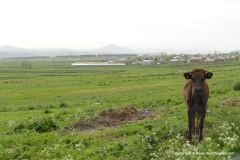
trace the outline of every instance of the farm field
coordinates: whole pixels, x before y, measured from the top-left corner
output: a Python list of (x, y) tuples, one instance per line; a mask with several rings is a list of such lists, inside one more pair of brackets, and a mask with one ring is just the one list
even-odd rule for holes
[[(240, 61), (209, 64), (165, 64), (149, 66), (132, 65), (120, 66), (92, 66), (70, 67), (70, 61), (63, 59), (52, 59), (32, 59), (33, 69), (25, 69), (21, 67), (21, 59), (0, 59), (0, 86), (1, 90), (0, 97), (0, 159), (124, 159), (198, 159), (240, 159), (240, 90), (234, 90), (234, 85), (240, 82)], [(193, 143), (188, 143), (185, 137), (187, 129), (187, 108), (182, 96), (182, 91), (185, 81), (183, 73), (197, 67), (208, 69), (214, 74), (211, 80), (207, 80), (210, 88), (210, 94), (204, 128), (202, 143), (198, 143), (198, 135), (193, 134)]]

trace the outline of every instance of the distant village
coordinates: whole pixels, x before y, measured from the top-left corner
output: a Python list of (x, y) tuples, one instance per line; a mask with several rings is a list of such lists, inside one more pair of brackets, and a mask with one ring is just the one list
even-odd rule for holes
[(235, 61), (239, 60), (239, 55), (231, 55), (227, 54), (229, 55), (216, 55), (194, 56), (190, 56), (186, 59), (182, 58), (181, 56), (177, 56), (173, 57), (174, 58), (168, 61), (171, 63), (211, 63), (218, 62), (231, 61)]
[[(150, 65), (156, 64), (167, 63), (213, 63), (218, 62), (233, 61), (237, 61), (239, 60), (239, 56), (238, 54), (236, 55), (203, 55), (205, 56), (200, 55), (196, 56), (197, 55), (181, 55), (173, 56), (170, 60), (170, 57), (169, 57), (166, 59), (160, 57), (156, 57), (152, 59), (145, 59), (141, 61), (137, 62), (134, 62), (134, 64)], [(158, 59), (159, 58), (161, 59)]]
[[(170, 63), (170, 64), (191, 63), (214, 63), (230, 61), (239, 61), (239, 53), (219, 53), (204, 55), (199, 54), (195, 55), (182, 54), (178, 55), (170, 55), (165, 53), (161, 53), (157, 55), (146, 55), (126, 54), (111, 54), (91, 55), (82, 55), (79, 57), (83, 57), (88, 58), (93, 60), (93, 61), (89, 62), (84, 62), (86, 61), (72, 63), (72, 66), (85, 65), (130, 65), (128, 64), (137, 65), (153, 65)], [(93, 62), (95, 60), (93, 59), (97, 60), (97, 62)], [(103, 61), (99, 61), (100, 58)]]
[(167, 62), (170, 63), (213, 63), (217, 62), (234, 61), (238, 61), (239, 59), (239, 54), (216, 54), (210, 55), (210, 54), (208, 55), (182, 55), (174, 56)]

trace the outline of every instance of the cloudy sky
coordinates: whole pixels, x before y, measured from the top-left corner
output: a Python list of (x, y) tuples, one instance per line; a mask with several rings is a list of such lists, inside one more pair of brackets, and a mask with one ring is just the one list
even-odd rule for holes
[(53, 47), (81, 49), (96, 48), (111, 44), (127, 47), (146, 48), (159, 48), (190, 49), (194, 48), (215, 50), (222, 51), (228, 51), (240, 49), (240, 0), (0, 0), (0, 45), (11, 45), (19, 47), (32, 48), (42, 48)]

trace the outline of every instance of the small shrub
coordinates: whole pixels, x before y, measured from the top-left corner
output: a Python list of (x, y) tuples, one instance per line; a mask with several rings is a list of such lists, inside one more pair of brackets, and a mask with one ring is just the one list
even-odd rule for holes
[(45, 111), (44, 109), (44, 114), (48, 114), (53, 112), (47, 109)]
[(59, 106), (59, 107), (64, 108), (70, 107), (66, 104), (67, 103), (61, 102)]
[(30, 106), (29, 105), (28, 110), (34, 110), (34, 107)]
[(53, 131), (59, 128), (59, 127), (53, 119), (49, 117), (48, 118), (44, 117), (42, 120), (34, 122), (34, 127), (37, 132), (41, 133)]
[(18, 124), (15, 128), (14, 126), (14, 132), (17, 133), (21, 132), (21, 130), (25, 129), (25, 125), (22, 123)]
[(49, 107), (50, 108), (55, 108), (54, 105), (50, 104)]
[(5, 107), (3, 107), (0, 111), (1, 112), (5, 112), (9, 110)]
[(148, 131), (152, 131), (153, 125), (151, 124), (147, 124), (143, 126), (144, 129)]
[(240, 91), (240, 82), (236, 83), (234, 86), (234, 90), (236, 91)]

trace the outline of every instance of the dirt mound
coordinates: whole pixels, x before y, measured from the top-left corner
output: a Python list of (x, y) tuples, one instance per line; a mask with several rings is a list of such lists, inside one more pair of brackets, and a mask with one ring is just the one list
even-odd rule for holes
[(82, 122), (84, 121), (80, 120), (71, 126), (70, 127), (66, 127), (66, 129), (71, 130), (75, 130), (79, 131), (84, 130), (95, 129), (100, 126), (105, 126), (109, 127), (111, 126), (115, 126), (126, 123), (133, 122), (149, 117), (154, 117), (154, 113), (150, 110), (143, 111), (139, 111), (134, 107), (126, 107), (122, 108), (113, 110), (111, 108), (110, 110), (101, 112), (100, 114), (94, 117), (88, 121), (86, 122)]

